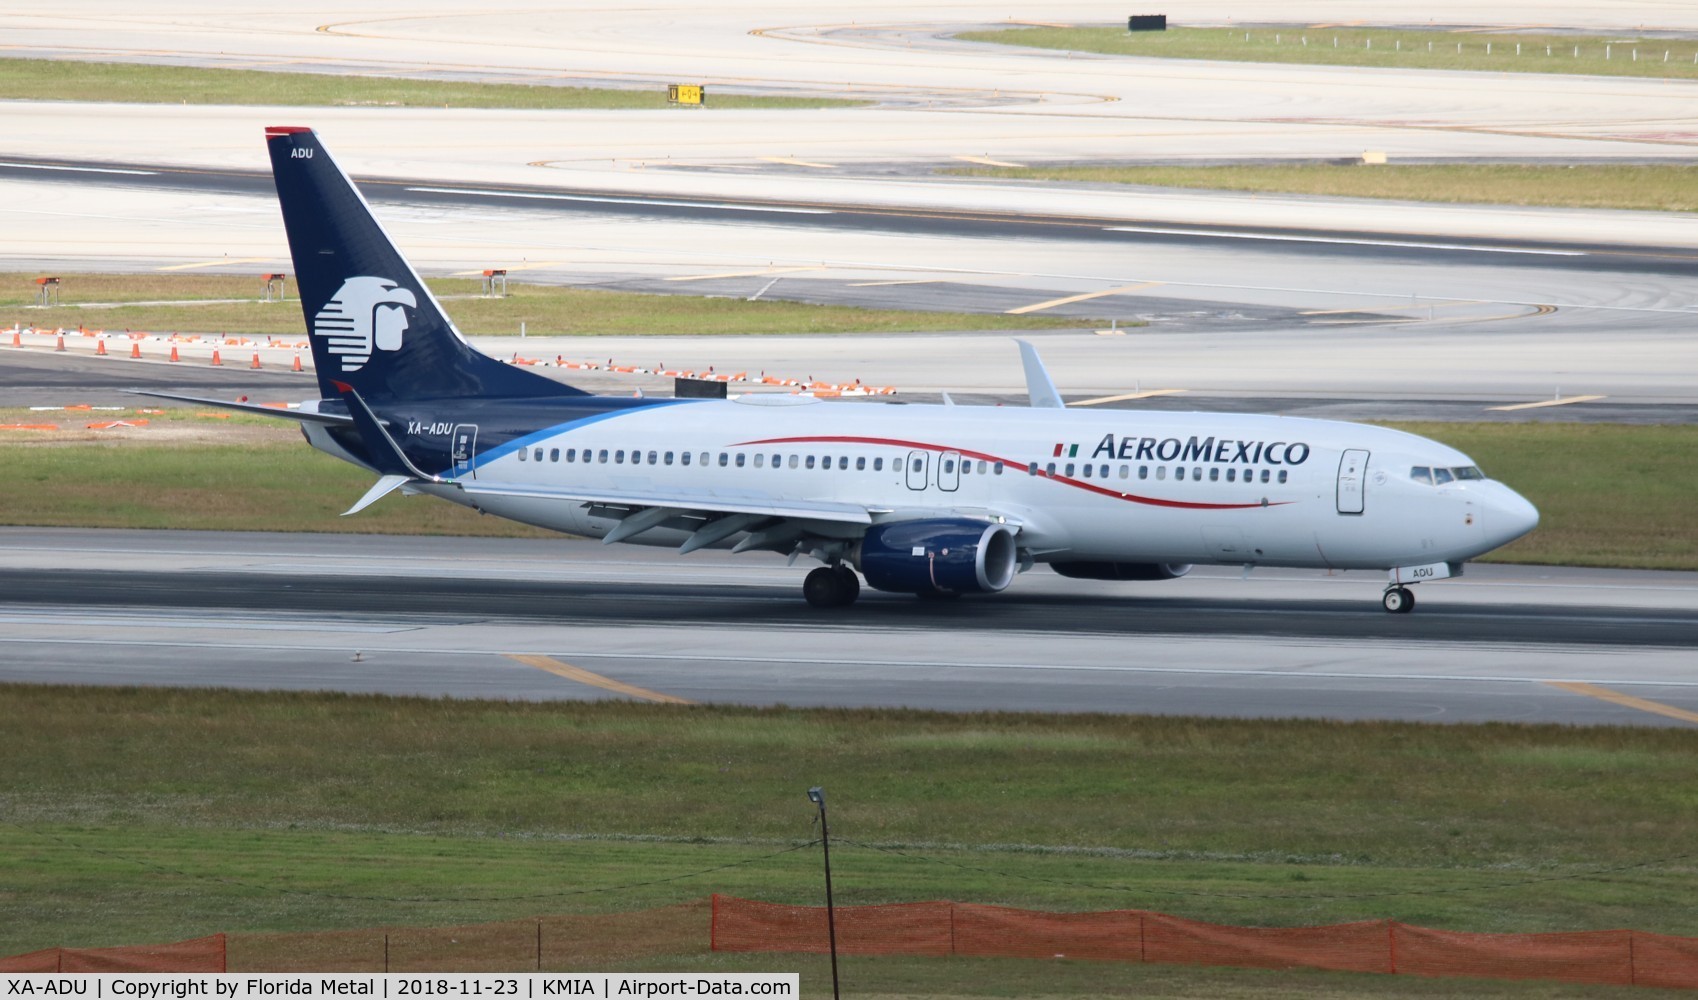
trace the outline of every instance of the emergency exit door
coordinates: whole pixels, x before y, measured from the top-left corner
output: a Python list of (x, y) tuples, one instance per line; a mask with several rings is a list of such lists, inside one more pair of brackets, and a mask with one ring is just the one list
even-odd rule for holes
[(1342, 455), (1337, 478), (1337, 509), (1340, 514), (1361, 515), (1364, 511), (1364, 490), (1365, 472), (1370, 453), (1365, 450), (1345, 450)]

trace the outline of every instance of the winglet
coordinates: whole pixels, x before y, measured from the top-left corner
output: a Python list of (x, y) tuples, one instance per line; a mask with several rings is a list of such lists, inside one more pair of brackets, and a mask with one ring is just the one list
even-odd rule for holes
[[(386, 480), (398, 476), (404, 480), (416, 479), (434, 483), (446, 482), (442, 478), (422, 471), (408, 458), (357, 391), (346, 383), (336, 382), (336, 386), (346, 400), (350, 416), (370, 457)], [(368, 494), (367, 502), (378, 498)]]
[(356, 514), (396, 489), (411, 481), (411, 477), (403, 475), (384, 475), (362, 498), (340, 516), (344, 517)]
[(1016, 339), (1021, 353), (1029, 397), (1029, 406), (1036, 408), (1064, 408), (1065, 404), (1045, 368), (1035, 348), (1028, 341)]

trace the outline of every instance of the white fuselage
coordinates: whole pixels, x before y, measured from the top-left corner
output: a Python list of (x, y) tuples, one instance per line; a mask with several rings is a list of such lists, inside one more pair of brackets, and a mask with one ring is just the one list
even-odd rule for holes
[[(1523, 535), (1538, 521), (1533, 506), (1504, 485), (1484, 478), (1412, 476), (1412, 469), (1472, 470), (1472, 460), (1450, 447), (1403, 432), (1354, 423), (1255, 415), (928, 405), (843, 405), (790, 396), (757, 396), (728, 401), (685, 401), (548, 427), (483, 453), (466, 475), (480, 482), (609, 490), (668, 490), (703, 496), (842, 501), (867, 506), (873, 519), (958, 516), (1001, 518), (1019, 528), (1018, 546), (1036, 561), (1100, 561), (1368, 568), (1465, 561)], [(504, 517), (573, 534), (601, 537), (618, 525), (620, 513), (557, 498), (488, 496), (473, 500), (450, 486), (421, 486), (421, 490)], [(631, 539), (644, 544), (677, 546), (688, 533), (662, 526)], [(809, 527), (820, 536), (852, 538), (865, 528), (822, 520)]]

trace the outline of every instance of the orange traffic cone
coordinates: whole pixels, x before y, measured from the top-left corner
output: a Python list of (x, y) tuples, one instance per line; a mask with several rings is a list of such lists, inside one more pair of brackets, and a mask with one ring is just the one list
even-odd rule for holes
[(293, 359), (292, 369), (291, 370), (296, 373), (300, 373), (303, 372), (303, 368), (300, 355), (296, 354)]
[(262, 368), (259, 354), (257, 351), (253, 353), (250, 365), (250, 369), (257, 370)]
[(141, 354), (139, 341), (132, 344), (132, 350), (130, 356), (131, 359), (141, 359), (142, 355)]
[(177, 344), (172, 343), (169, 359), (170, 362), (179, 362), (180, 360)]
[(211, 358), (211, 365), (216, 366), (222, 366), (223, 362), (222, 362), (220, 353), (218, 349), (214, 348)]
[(95, 352), (97, 356), (106, 356), (108, 352), (107, 352), (105, 339), (103, 337), (97, 341), (97, 348)]
[(57, 335), (55, 351), (58, 352), (65, 352), (66, 350), (63, 333)]
[(12, 347), (21, 347), (21, 331), (15, 328), (12, 333)]

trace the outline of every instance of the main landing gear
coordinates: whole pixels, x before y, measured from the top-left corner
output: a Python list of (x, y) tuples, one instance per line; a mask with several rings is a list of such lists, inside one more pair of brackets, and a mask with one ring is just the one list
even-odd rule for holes
[(1395, 586), (1387, 589), (1382, 596), (1382, 604), (1387, 612), (1397, 614), (1405, 614), (1412, 611), (1416, 603), (1413, 591), (1408, 588), (1400, 586)]
[(807, 574), (803, 586), (804, 597), (811, 606), (819, 608), (842, 607), (853, 604), (860, 594), (860, 583), (857, 574), (846, 565), (839, 565), (818, 567)]

